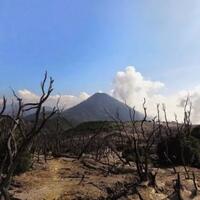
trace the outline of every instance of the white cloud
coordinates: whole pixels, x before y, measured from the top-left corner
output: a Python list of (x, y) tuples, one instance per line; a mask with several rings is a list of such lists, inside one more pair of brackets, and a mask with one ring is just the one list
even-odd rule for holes
[(146, 80), (141, 74), (141, 73), (137, 72), (134, 67), (130, 66), (123, 71), (118, 72), (113, 82), (113, 86), (112, 95), (117, 98), (131, 106), (134, 106), (141, 111), (142, 107), (141, 106), (144, 99), (145, 98), (146, 98), (148, 102), (158, 99), (164, 98), (157, 93), (160, 89), (164, 87), (164, 83), (157, 81)]
[(22, 99), (26, 102), (33, 102), (31, 101), (35, 102), (39, 100), (39, 96), (32, 92), (26, 89), (22, 90), (19, 90), (18, 93), (20, 98), (24, 98)]
[[(51, 107), (56, 106), (58, 100), (60, 97), (59, 103), (59, 107), (66, 109), (76, 105), (81, 102), (87, 99), (90, 96), (87, 93), (83, 92), (77, 96), (62, 94), (64, 95), (51, 95), (47, 101), (45, 105)], [(23, 99), (24, 102), (37, 102), (39, 100), (40, 96), (26, 89), (22, 90), (19, 90), (18, 93), (19, 97)]]
[(157, 81), (148, 80), (143, 77), (141, 73), (137, 72), (135, 68), (130, 66), (123, 71), (118, 72), (113, 82), (113, 88), (111, 94), (116, 98), (126, 103), (131, 106), (135, 106), (136, 110), (143, 112), (142, 104), (145, 97), (147, 101), (146, 107), (147, 105), (147, 111), (150, 116), (156, 116), (156, 108), (157, 104), (165, 104), (166, 106), (168, 118), (170, 120), (174, 120), (174, 115), (177, 114), (179, 120), (182, 121), (184, 112), (183, 109), (183, 105), (189, 93), (191, 100), (193, 104), (192, 121), (195, 123), (200, 121), (200, 87), (195, 88), (194, 90), (188, 91), (181, 91), (174, 95), (170, 95), (166, 96), (162, 94), (161, 89), (164, 89), (164, 83)]
[(192, 90), (186, 91), (182, 91), (181, 93), (183, 98), (181, 99), (185, 98), (188, 94), (189, 95), (192, 105), (192, 114), (191, 118), (194, 123), (200, 123), (200, 85), (198, 86), (197, 86)]

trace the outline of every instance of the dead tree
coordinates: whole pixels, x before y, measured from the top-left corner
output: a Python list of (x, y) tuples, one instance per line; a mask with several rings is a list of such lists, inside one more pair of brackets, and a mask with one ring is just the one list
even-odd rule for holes
[(198, 195), (198, 189), (196, 181), (196, 177), (194, 172), (192, 172), (192, 177), (194, 186), (194, 190), (192, 192), (192, 197), (194, 197)]
[(183, 200), (182, 191), (182, 186), (181, 182), (180, 173), (177, 173), (177, 179), (175, 180), (174, 189), (174, 193), (178, 200)]
[[(139, 177), (141, 182), (144, 181), (148, 181), (150, 185), (151, 184), (155, 182), (155, 178), (150, 169), (149, 164), (150, 156), (152, 149), (153, 146), (155, 142), (155, 137), (158, 136), (160, 131), (161, 127), (160, 125), (157, 125), (156, 118), (155, 116), (151, 121), (152, 127), (150, 131), (145, 130), (145, 125), (147, 121), (148, 117), (147, 114), (146, 101), (144, 98), (143, 107), (144, 113), (144, 117), (142, 121), (138, 122), (135, 118), (135, 114), (136, 114), (135, 108), (131, 109), (129, 107), (130, 122), (131, 123), (127, 124), (121, 120), (119, 115), (116, 117), (109, 115), (115, 123), (121, 133), (121, 137), (123, 137), (123, 142), (125, 138), (127, 142), (125, 144), (127, 149), (128, 147), (129, 151), (129, 154), (132, 154), (134, 161), (136, 165), (137, 173)], [(132, 127), (128, 131), (127, 125), (128, 127)], [(121, 157), (120, 160), (124, 160)], [(153, 178), (154, 180), (150, 180)]]
[[(169, 162), (173, 167), (175, 167), (174, 164), (170, 158), (169, 159), (168, 148), (169, 148), (167, 143), (168, 139), (173, 139), (173, 138), (180, 142), (180, 152), (181, 164), (182, 164), (185, 171), (186, 179), (188, 179), (190, 178), (189, 171), (186, 166), (190, 163), (186, 162), (185, 155), (185, 144), (186, 146), (185, 139), (187, 139), (191, 134), (191, 126), (192, 128), (191, 119), (190, 121), (191, 115), (192, 105), (193, 104), (189, 103), (189, 98), (187, 98), (187, 99), (184, 106), (184, 116), (183, 123), (179, 123), (177, 117), (176, 113), (175, 116), (176, 127), (170, 127), (169, 124), (167, 117), (167, 114), (165, 106), (163, 104), (163, 110), (165, 118), (165, 120), (166, 128), (165, 126), (166, 132), (165, 130), (166, 135), (165, 142), (166, 152), (164, 152), (165, 156)], [(189, 110), (188, 108), (189, 106)]]
[[(50, 77), (49, 84), (46, 89), (47, 78), (47, 74), (46, 72), (44, 78), (41, 84), (41, 88), (42, 94), (37, 102), (24, 103), (22, 99), (13, 91), (14, 96), (18, 104), (17, 112), (14, 116), (5, 113), (6, 105), (6, 100), (4, 97), (3, 102), (2, 109), (0, 113), (1, 130), (0, 135), (4, 139), (0, 141), (5, 147), (3, 155), (1, 155), (0, 166), (0, 200), (9, 200), (10, 196), (8, 192), (9, 187), (11, 183), (14, 172), (16, 168), (19, 163), (20, 158), (22, 157), (25, 152), (29, 150), (35, 138), (38, 136), (48, 120), (56, 113), (56, 108), (53, 108), (52, 111), (47, 114), (45, 110), (45, 104), (53, 90), (53, 84), (54, 80)], [(31, 123), (25, 120), (24, 115), (29, 111), (34, 111), (34, 115), (31, 115), (33, 119)], [(5, 125), (9, 124), (9, 126)]]

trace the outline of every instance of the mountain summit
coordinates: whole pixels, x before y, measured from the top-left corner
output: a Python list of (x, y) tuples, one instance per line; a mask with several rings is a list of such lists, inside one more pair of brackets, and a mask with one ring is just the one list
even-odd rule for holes
[[(118, 113), (121, 120), (124, 121), (128, 121), (130, 120), (129, 111), (129, 107), (123, 103), (105, 93), (97, 93), (95, 94), (79, 104), (65, 111), (64, 110), (63, 116), (70, 121), (71, 121), (77, 124), (80, 123), (88, 121), (112, 121), (112, 120), (111, 116), (116, 117), (117, 117), (117, 113)], [(140, 121), (143, 117), (143, 115), (142, 114), (136, 111), (135, 119)]]

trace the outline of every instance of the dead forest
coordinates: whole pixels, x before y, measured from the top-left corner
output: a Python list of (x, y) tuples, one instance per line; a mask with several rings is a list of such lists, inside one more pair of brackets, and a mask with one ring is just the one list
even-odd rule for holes
[[(6, 98), (3, 98), (0, 114), (0, 199), (5, 200), (16, 199), (12, 193), (10, 188), (15, 187), (15, 176), (32, 170), (33, 166), (42, 161), (47, 163), (54, 159), (64, 158), (71, 159), (74, 163), (79, 162), (83, 167), (89, 171), (96, 170), (100, 171), (106, 179), (115, 175), (123, 175), (124, 179), (100, 187), (97, 182), (93, 182), (92, 185), (102, 191), (100, 195), (89, 197), (85, 195), (72, 199), (92, 199), (101, 200), (136, 199), (145, 200), (157, 198), (158, 199), (175, 199), (179, 200), (190, 199), (200, 199), (199, 190), (200, 146), (200, 132), (198, 126), (193, 126), (190, 119), (192, 107), (188, 98), (185, 103), (183, 122), (178, 122), (176, 115), (174, 122), (170, 122), (167, 117), (167, 108), (163, 105), (157, 105), (157, 114), (153, 117), (149, 117), (145, 98), (143, 104), (144, 118), (140, 121), (135, 120), (135, 108), (129, 109), (130, 121), (125, 122), (121, 120), (119, 115), (115, 117), (105, 110), (111, 121), (91, 122), (87, 122), (74, 127), (62, 116), (62, 110), (59, 109), (59, 102), (51, 112), (45, 110), (45, 104), (53, 90), (53, 78), (48, 79), (47, 72), (41, 84), (41, 95), (39, 101), (26, 103), (13, 91), (14, 98), (18, 105), (18, 110), (11, 114), (5, 112), (7, 104)], [(167, 170), (172, 178), (169, 188), (165, 187), (163, 183), (166, 177), (162, 176), (163, 170)], [(35, 111), (31, 120), (27, 120), (25, 116), (30, 110)], [(80, 178), (78, 185), (84, 183), (87, 175), (83, 174)], [(161, 111), (165, 117), (164, 121), (160, 119)], [(186, 189), (189, 181), (190, 187)], [(153, 190), (154, 196), (150, 197), (152, 192)], [(59, 199), (70, 199), (64, 197)], [(65, 128), (67, 124), (70, 128)], [(144, 190), (147, 191), (144, 195)]]

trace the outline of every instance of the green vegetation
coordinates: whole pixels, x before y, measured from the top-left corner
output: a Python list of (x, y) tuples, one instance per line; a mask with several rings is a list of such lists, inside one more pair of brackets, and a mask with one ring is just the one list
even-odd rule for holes
[(29, 153), (28, 151), (24, 153), (22, 157), (20, 157), (20, 160), (15, 170), (14, 174), (19, 174), (25, 172), (30, 169), (30, 168), (32, 164), (32, 158), (31, 153)]
[(198, 139), (200, 139), (200, 126), (195, 126), (197, 127), (194, 127), (191, 133), (192, 136)]
[(76, 133), (76, 134), (85, 132), (89, 133), (93, 133), (100, 130), (103, 132), (107, 132), (112, 131), (116, 129), (116, 126), (114, 122), (104, 121), (92, 121), (90, 122), (85, 122), (80, 124), (74, 128), (72, 128), (67, 131), (66, 130), (66, 134)]
[(183, 165), (189, 165), (195, 167), (200, 167), (200, 140), (192, 136), (185, 137), (183, 136), (180, 137), (178, 136), (174, 137), (165, 138), (158, 143), (157, 150), (158, 160), (160, 164), (164, 165), (168, 164)]

